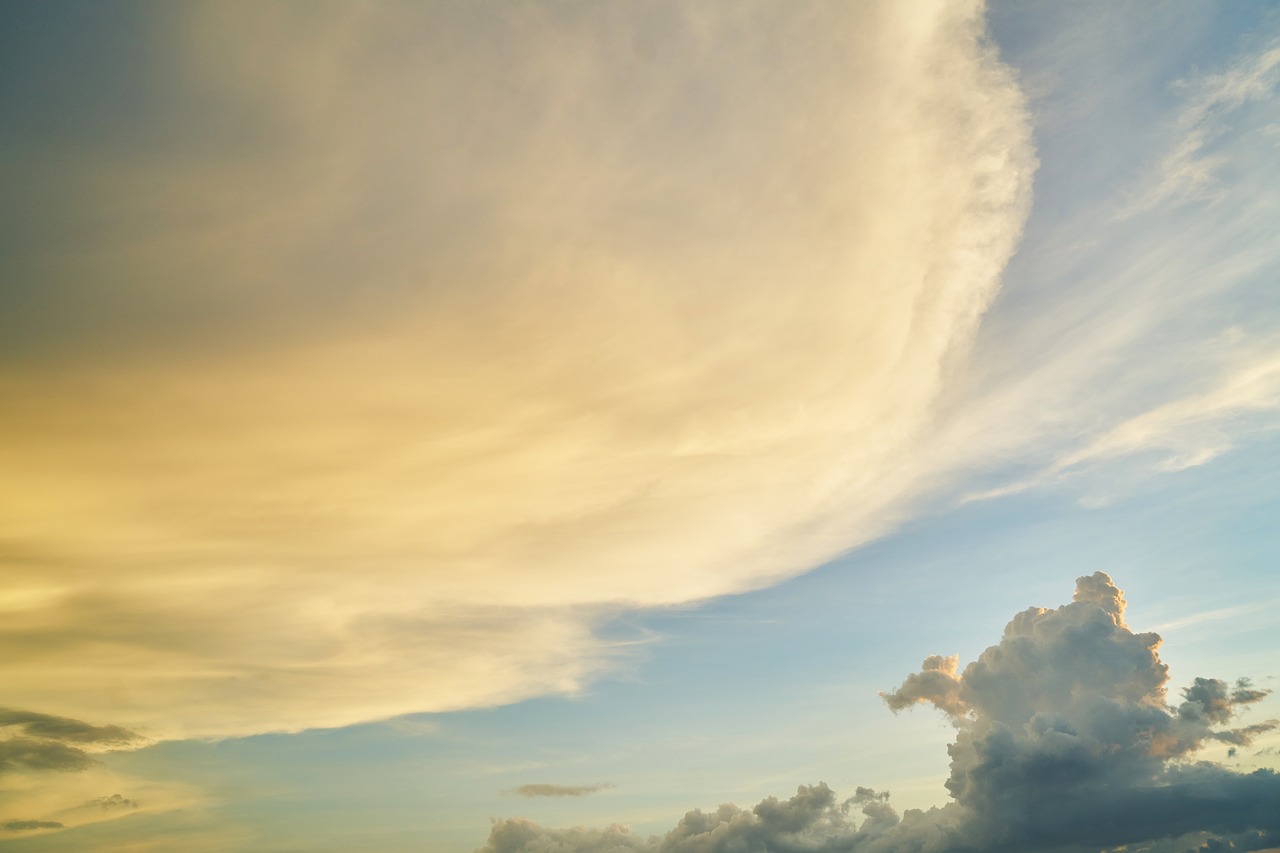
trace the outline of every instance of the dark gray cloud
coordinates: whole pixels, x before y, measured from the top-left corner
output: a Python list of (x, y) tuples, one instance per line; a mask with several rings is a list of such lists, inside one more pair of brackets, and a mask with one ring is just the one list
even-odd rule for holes
[(109, 796), (98, 797), (90, 800), (82, 804), (81, 808), (99, 808), (103, 810), (132, 809), (138, 808), (139, 804), (137, 801), (124, 797), (120, 793), (116, 793)]
[(598, 783), (585, 785), (567, 786), (544, 783), (534, 783), (518, 786), (503, 793), (512, 793), (524, 797), (579, 797), (614, 787), (611, 783)]
[(32, 820), (10, 820), (0, 824), (0, 829), (7, 831), (27, 831), (41, 829), (59, 829), (63, 828), (63, 824), (56, 821)]
[(0, 707), (0, 728), (11, 736), (0, 740), (0, 773), (20, 771), (76, 771), (85, 769), (96, 762), (85, 748), (121, 746), (140, 741), (141, 735), (116, 725), (97, 726), (75, 719)]
[(75, 719), (15, 709), (0, 708), (0, 728), (16, 727), (24, 734), (30, 737), (81, 743), (108, 744), (127, 744), (140, 739), (140, 734), (116, 725), (97, 726)]
[(749, 811), (727, 804), (712, 812), (692, 811), (664, 837), (640, 838), (624, 828), (553, 830), (520, 819), (496, 822), (483, 853), (576, 853), (643, 851), (654, 853), (1049, 853), (1125, 847), (1145, 853), (1205, 853), (1216, 850), (1253, 851), (1280, 845), (1280, 775), (1263, 769), (1245, 775), (1195, 758), (1196, 750), (1212, 741), (1243, 745), (1278, 725), (1273, 721), (1231, 728), (1239, 710), (1268, 694), (1242, 679), (1232, 685), (1217, 679), (1197, 678), (1174, 706), (1167, 698), (1168, 669), (1158, 656), (1159, 635), (1132, 631), (1125, 622), (1125, 597), (1105, 573), (1079, 578), (1073, 602), (1056, 609), (1031, 608), (1013, 617), (1002, 638), (961, 671), (957, 658), (932, 656), (884, 700), (895, 711), (930, 703), (945, 713), (957, 728), (947, 788), (953, 800), (944, 807), (898, 815), (884, 795), (862, 787), (843, 802), (824, 784), (801, 787), (790, 800), (767, 799)]
[(83, 749), (54, 741), (23, 737), (14, 737), (0, 741), (0, 774), (21, 770), (33, 770), (76, 771), (88, 768), (95, 762)]

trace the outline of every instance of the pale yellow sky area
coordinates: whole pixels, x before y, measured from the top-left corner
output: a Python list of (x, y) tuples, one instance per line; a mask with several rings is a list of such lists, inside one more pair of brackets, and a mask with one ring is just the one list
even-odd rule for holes
[(358, 7), (328, 17), (311, 6), (209, 7), (170, 24), (156, 57), (194, 104), (240, 121), (207, 146), (157, 131), (150, 152), (93, 151), (61, 177), (103, 221), (90, 240), (55, 244), (27, 264), (83, 304), (81, 324), (0, 365), (0, 517), (5, 518), (0, 668), (9, 705), (141, 728), (154, 736), (245, 734), (476, 706), (577, 689), (615, 653), (591, 628), (608, 608), (675, 604), (756, 587), (802, 571), (888, 529), (960, 461), (925, 452), (943, 379), (956, 368), (1016, 243), (1028, 206), (1034, 159), (1021, 92), (984, 40), (978, 3), (834, 3), (822, 17), (779, 4), (569, 6), (558, 11)]

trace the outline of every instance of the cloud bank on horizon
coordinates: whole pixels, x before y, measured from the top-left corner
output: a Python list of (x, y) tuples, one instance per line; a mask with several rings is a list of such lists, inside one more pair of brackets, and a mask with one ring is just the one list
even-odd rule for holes
[(623, 827), (549, 829), (519, 818), (496, 821), (482, 853), (764, 853), (771, 850), (792, 853), (931, 853), (1125, 850), (1164, 853), (1223, 850), (1254, 851), (1280, 848), (1280, 774), (1264, 769), (1245, 774), (1196, 757), (1197, 750), (1213, 741), (1242, 745), (1280, 726), (1275, 720), (1232, 726), (1242, 711), (1268, 694), (1242, 679), (1232, 685), (1214, 678), (1197, 678), (1172, 703), (1167, 693), (1168, 669), (1157, 652), (1162, 638), (1151, 632), (1136, 633), (1125, 623), (1125, 596), (1104, 572), (1079, 578), (1072, 602), (1054, 609), (1033, 607), (1013, 617), (1000, 640), (960, 671), (957, 657), (932, 656), (896, 690), (881, 695), (894, 712), (927, 702), (945, 713), (955, 727), (947, 805), (898, 815), (886, 793), (862, 787), (843, 801), (824, 783), (801, 787), (791, 799), (768, 798), (749, 810), (726, 804), (711, 812), (692, 810), (666, 836), (642, 838)]

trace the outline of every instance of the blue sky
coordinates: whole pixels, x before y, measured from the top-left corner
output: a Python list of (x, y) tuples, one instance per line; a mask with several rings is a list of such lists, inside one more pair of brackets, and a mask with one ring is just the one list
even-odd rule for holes
[[(524, 851), (1017, 849), (1190, 851), (1215, 838), (1251, 851), (1280, 848), (1275, 697), (1280, 603), (1280, 441), (1279, 159), (1280, 10), (1273, 4), (919, 4), (843, 7), (510, 4), (402, 6), (63, 4), (5, 7), (3, 251), (12, 274), (0, 291), (0, 452), (5, 673), (0, 822), (12, 850)], [(1036, 767), (1069, 767), (1066, 737), (1095, 763), (1066, 795), (1050, 770), (992, 791), (977, 768), (1003, 747)], [(1192, 783), (1224, 792), (1233, 816), (1141, 823), (1158, 790), (1179, 798)], [(1064, 830), (1105, 820), (1104, 789), (1137, 816), (1111, 838)], [(701, 840), (667, 834), (691, 808), (713, 814)], [(1064, 702), (1036, 678), (1055, 671), (1096, 704)], [(1178, 692), (1199, 677), (1224, 679), (1220, 704)], [(1047, 608), (1022, 641), (1003, 626), (1029, 607)], [(819, 783), (778, 811), (730, 812)], [(1114, 734), (1110, 702), (1146, 734)], [(958, 654), (953, 681), (926, 660)], [(1090, 630), (1097, 667), (1075, 665)], [(1101, 570), (1124, 592), (1082, 584)], [(1018, 690), (1040, 716), (1019, 718)]]

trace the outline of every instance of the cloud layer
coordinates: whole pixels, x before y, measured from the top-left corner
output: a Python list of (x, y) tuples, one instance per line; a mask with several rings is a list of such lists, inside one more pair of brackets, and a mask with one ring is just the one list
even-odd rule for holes
[(947, 787), (953, 801), (944, 807), (898, 815), (885, 796), (865, 787), (843, 802), (824, 784), (802, 786), (791, 800), (767, 799), (748, 811), (728, 804), (713, 812), (692, 811), (665, 837), (642, 839), (623, 828), (551, 830), (517, 818), (496, 822), (484, 853), (579, 853), (634, 850), (661, 853), (752, 851), (833, 851), (891, 853), (959, 853), (963, 851), (1077, 851), (1121, 848), (1153, 851), (1260, 850), (1280, 846), (1280, 775), (1264, 769), (1245, 775), (1193, 757), (1207, 742), (1245, 743), (1280, 724), (1274, 721), (1231, 727), (1241, 711), (1267, 694), (1240, 680), (1233, 686), (1216, 679), (1197, 678), (1172, 705), (1166, 691), (1167, 668), (1158, 655), (1159, 635), (1133, 632), (1124, 622), (1125, 596), (1102, 572), (1079, 578), (1073, 602), (1055, 609), (1031, 608), (1014, 617), (1001, 639), (961, 671), (956, 658), (931, 657), (884, 699), (894, 711), (927, 702), (945, 712), (957, 729)]
[(753, 588), (802, 571), (889, 529), (950, 465), (923, 453), (940, 393), (992, 298), (1026, 216), (1034, 160), (1022, 94), (985, 37), (982, 5), (974, 2), (701, 6), (663, 2), (590, 6), (517, 4), (483, 16), (450, 4), (167, 8), (139, 28), (103, 25), (81, 51), (68, 34), (28, 60), (102, 70), (96, 101), (71, 88), (46, 120), (27, 114), (3, 140), (13, 177), (15, 286), (0, 294), (0, 468), (4, 469), (0, 673), (14, 702), (67, 715), (99, 714), (164, 734), (233, 735), (485, 705), (578, 688), (612, 653), (590, 630), (601, 609), (677, 603)]

